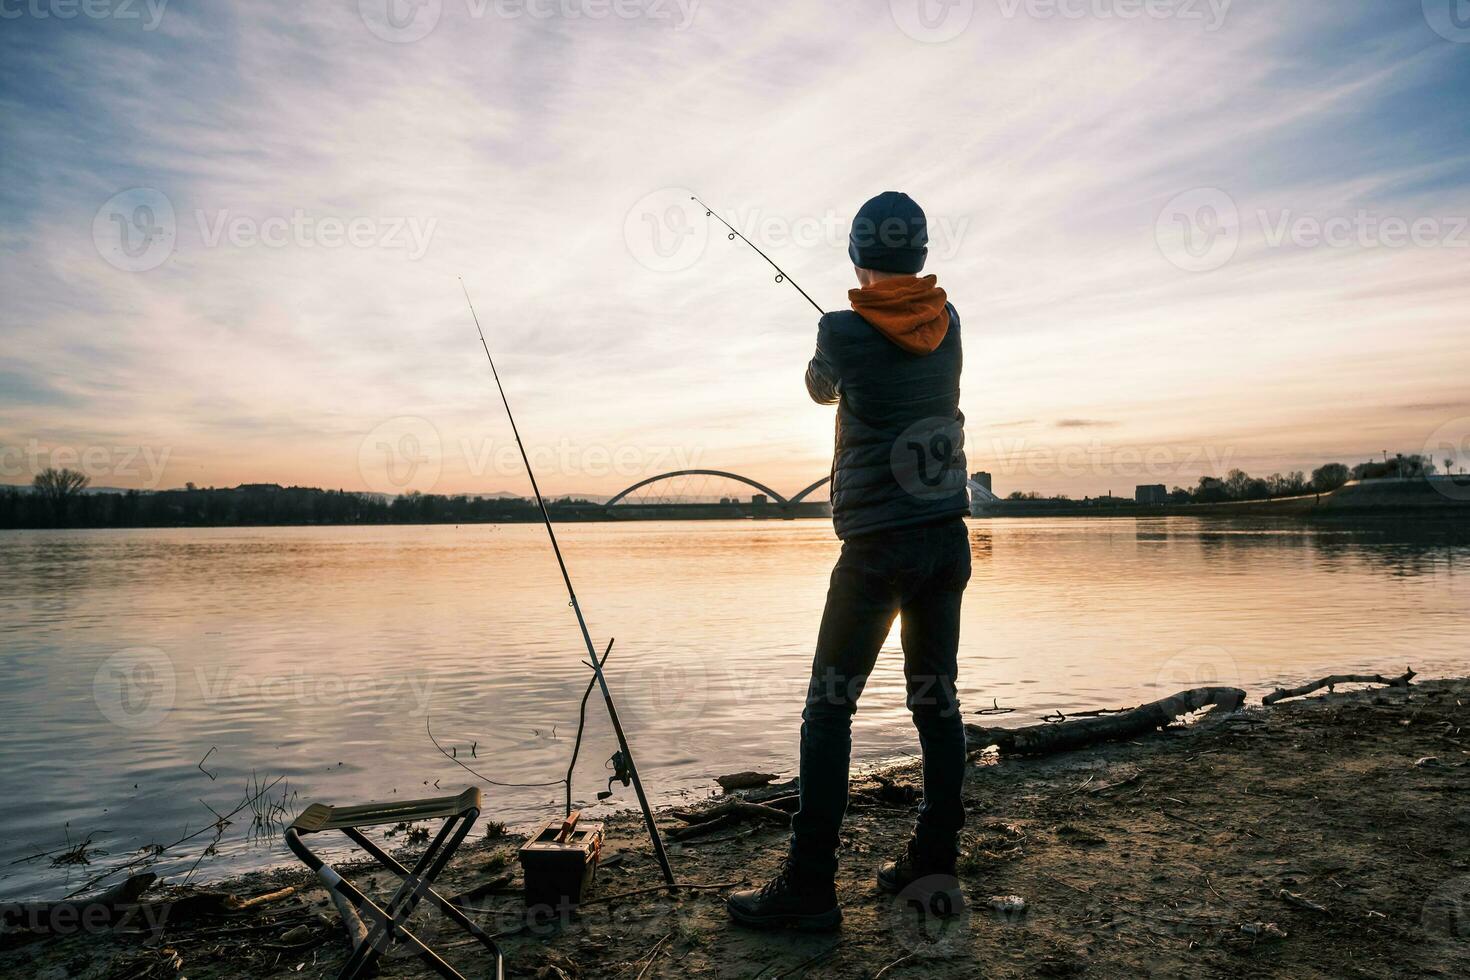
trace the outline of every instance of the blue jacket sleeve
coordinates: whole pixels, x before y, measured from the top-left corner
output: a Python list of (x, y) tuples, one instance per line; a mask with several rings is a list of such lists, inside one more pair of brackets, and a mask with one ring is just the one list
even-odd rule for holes
[(833, 343), (827, 322), (825, 318), (819, 323), (816, 351), (807, 368), (805, 381), (810, 397), (818, 404), (827, 405), (834, 404), (838, 401), (841, 389), (840, 376), (833, 354)]

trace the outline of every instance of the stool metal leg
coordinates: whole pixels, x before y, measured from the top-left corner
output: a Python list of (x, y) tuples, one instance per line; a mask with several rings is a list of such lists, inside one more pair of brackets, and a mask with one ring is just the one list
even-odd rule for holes
[(439, 975), (450, 980), (466, 979), (404, 925), (423, 897), (427, 897), (444, 915), (474, 938), (494, 957), (496, 980), (504, 980), (503, 956), (494, 939), (432, 888), (432, 883), (442, 872), (470, 830), (480, 811), (470, 810), (448, 819), (411, 871), (352, 826), (336, 828), (403, 881), (385, 907), (380, 906), (350, 882), (345, 879), (306, 846), (297, 827), (288, 828), (284, 836), (293, 853), (373, 922), (367, 939), (355, 948), (338, 975), (338, 980), (355, 980), (366, 975), (394, 942), (404, 942)]

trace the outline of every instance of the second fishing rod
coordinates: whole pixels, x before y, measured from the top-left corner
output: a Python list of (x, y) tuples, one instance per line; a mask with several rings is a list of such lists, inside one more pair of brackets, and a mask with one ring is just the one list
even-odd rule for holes
[[(615, 762), (621, 761), (620, 773), (624, 770), (634, 789), (654, 851), (666, 884), (675, 885), (676, 881), (612, 696), (600, 658), (593, 643), (545, 503), (482, 327), (466, 285), (461, 277), (460, 283), (526, 471), (568, 595), (569, 604), (573, 610), (588, 654), (588, 666), (593, 670), (596, 683), (601, 691), (620, 750)], [(738, 238), (759, 254), (777, 272), (776, 283), (789, 282), (822, 316), (826, 312), (763, 251), (697, 197), (691, 198), (706, 211), (706, 216), (714, 218), (727, 228), (730, 241)], [(569, 809), (571, 771), (567, 776)]]
[(622, 725), (598, 654), (592, 640), (533, 468), (531, 464), (468, 290), (461, 277), (460, 282), (493, 376), (533, 490), (558, 566), (588, 654), (588, 666), (592, 669), (601, 692), (619, 747), (619, 758), (633, 786), (656, 857), (666, 884), (674, 885), (676, 881)]

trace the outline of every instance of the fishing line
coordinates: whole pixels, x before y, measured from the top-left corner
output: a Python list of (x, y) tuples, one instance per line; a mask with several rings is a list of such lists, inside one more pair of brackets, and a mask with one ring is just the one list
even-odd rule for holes
[(492, 779), (484, 775), (460, 760), (441, 745), (432, 733), (429, 720), (426, 716), (426, 731), (430, 740), (445, 758), (469, 772), (487, 784), (499, 787), (512, 788), (537, 788), (562, 785), (566, 780), (558, 780), (543, 782), (509, 782)]
[(821, 315), (825, 316), (826, 312), (779, 266), (763, 251), (696, 196), (690, 197), (706, 210), (706, 217), (713, 217), (728, 229), (727, 239), (732, 241), (738, 238), (760, 255), (777, 273), (774, 281), (778, 283), (787, 282), (799, 292)]
[[(487, 784), (507, 788), (539, 788), (564, 785), (566, 792), (566, 805), (565, 814), (569, 816), (572, 809), (572, 780), (576, 763), (578, 759), (585, 729), (587, 703), (596, 684), (595, 672), (593, 677), (589, 680), (580, 703), (578, 726), (567, 774), (563, 779), (543, 782), (509, 782), (490, 778), (457, 758), (457, 750), (453, 753), (445, 749), (432, 733), (429, 719), (426, 715), (426, 732), (430, 740), (445, 758), (469, 772)], [(610, 639), (601, 662), (606, 663), (615, 640)]]
[(542, 494), (491, 354), (481, 325), (464, 281), (460, 276), (460, 282), (510, 424), (566, 588), (570, 605), (574, 612), (587, 650), (590, 666), (601, 689), (611, 724), (619, 743), (622, 759), (638, 800), (655, 855), (667, 884), (675, 885), (675, 879), (631, 752), (597, 653), (583, 615)]

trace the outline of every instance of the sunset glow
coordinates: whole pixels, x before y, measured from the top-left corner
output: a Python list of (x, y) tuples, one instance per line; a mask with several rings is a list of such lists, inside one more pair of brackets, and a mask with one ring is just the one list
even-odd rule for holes
[[(830, 462), (832, 410), (811, 406), (800, 380), (815, 334), (815, 314), (746, 247), (726, 240), (686, 198), (696, 192), (764, 249), (826, 308), (842, 307), (853, 278), (844, 243), (853, 209), (877, 191), (902, 188), (924, 204), (936, 229), (929, 265), (964, 317), (971, 468), (994, 471), (997, 491), (1130, 492), (1135, 483), (1187, 484), (1237, 466), (1259, 474), (1423, 449), (1434, 431), (1469, 417), (1470, 213), (1470, 47), (1438, 30), (1417, 4), (1192, 3), (1198, 17), (1109, 17), (1110, 5), (1075, 5), (1085, 16), (1045, 15), (1042, 5), (982, 3), (954, 38), (924, 37), (884, 2), (641, 4), (642, 16), (537, 16), (523, 7), (443, 0), (425, 37), (396, 36), (371, 3), (168, 5), (154, 18), (22, 16), (0, 26), (4, 167), (0, 329), (0, 483), (28, 483), (37, 466), (75, 464), (98, 486), (163, 487), (271, 482), (365, 490), (527, 491), (456, 277), (470, 287), (549, 491), (611, 494), (643, 476), (691, 464), (735, 471), (792, 492), (824, 474)], [(426, 464), (400, 486), (384, 486), (378, 445), (417, 447)], [(139, 239), (142, 204), (162, 237)], [(1180, 228), (1214, 245), (1189, 252)], [(1216, 215), (1215, 229), (1177, 223)]]

